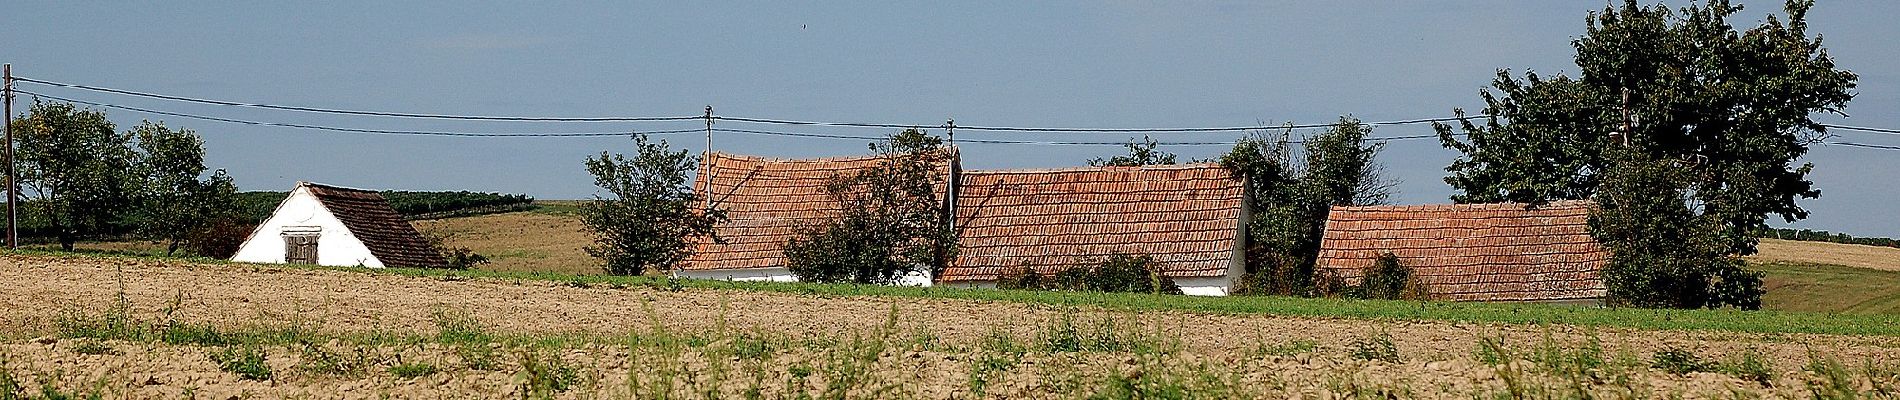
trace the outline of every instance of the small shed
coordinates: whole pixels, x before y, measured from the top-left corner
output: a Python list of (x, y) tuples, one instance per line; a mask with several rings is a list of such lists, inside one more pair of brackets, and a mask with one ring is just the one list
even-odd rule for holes
[(302, 182), (298, 182), (272, 214), (259, 224), (240, 246), (232, 260), (242, 262), (309, 264), (332, 266), (357, 266), (373, 268), (396, 267), (434, 267), (448, 264), (443, 256), (376, 191)]
[(1610, 255), (1589, 233), (1588, 220), (1594, 204), (1587, 201), (1559, 201), (1537, 206), (1513, 203), (1347, 207), (1333, 207), (1328, 215), (1317, 265), (1355, 284), (1382, 253), (1390, 252), (1420, 280), (1435, 299), (1462, 301), (1517, 301), (1575, 303), (1599, 303), (1607, 292), (1600, 274)]
[[(686, 278), (749, 281), (795, 281), (796, 277), (787, 269), (782, 247), (803, 226), (831, 218), (839, 212), (838, 205), (826, 192), (827, 184), (833, 176), (853, 173), (877, 166), (884, 158), (873, 156), (803, 159), (779, 159), (712, 152), (705, 156), (695, 180), (695, 191), (703, 194), (727, 214), (728, 220), (715, 226), (715, 232), (725, 243), (704, 242), (697, 245), (696, 250), (674, 274)], [(926, 274), (905, 279), (905, 284), (928, 286), (931, 280)], [(947, 176), (949, 165), (955, 162), (952, 154), (941, 168)]]
[(1046, 276), (1064, 269), (1098, 261), (1116, 253), (1147, 255), (1162, 263), (1163, 274), (1173, 279), (1186, 295), (1227, 296), (1235, 280), (1244, 272), (1244, 237), (1248, 212), (1242, 180), (1217, 164), (1188, 164), (1133, 167), (1097, 167), (1066, 169), (971, 171), (961, 174), (955, 208), (955, 223), (959, 238), (959, 251), (954, 264), (944, 270), (938, 284), (969, 287), (993, 287), (1002, 273), (1026, 266)]

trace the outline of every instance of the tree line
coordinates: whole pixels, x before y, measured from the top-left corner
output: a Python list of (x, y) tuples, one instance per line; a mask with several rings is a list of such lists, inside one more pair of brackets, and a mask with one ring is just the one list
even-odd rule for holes
[[(1796, 201), (1821, 195), (1807, 176), (1813, 166), (1796, 162), (1825, 131), (1810, 115), (1843, 112), (1858, 76), (1836, 66), (1819, 39), (1806, 31), (1811, 1), (1788, 1), (1782, 13), (1744, 30), (1728, 22), (1742, 7), (1720, 0), (1675, 9), (1628, 0), (1585, 16), (1586, 34), (1572, 41), (1578, 75), (1515, 74), (1503, 68), (1480, 94), (1484, 115), (1435, 126), (1441, 145), (1460, 154), (1445, 170), (1457, 203), (1518, 202), (1533, 207), (1555, 200), (1592, 200), (1591, 234), (1613, 254), (1603, 273), (1610, 305), (1681, 308), (1723, 307), (1760, 308), (1761, 275), (1740, 258), (1753, 252), (1770, 216), (1793, 222), (1808, 216)], [(1343, 290), (1315, 268), (1320, 236), (1329, 207), (1380, 204), (1390, 196), (1391, 183), (1381, 176), (1370, 128), (1347, 116), (1328, 130), (1293, 142), (1288, 132), (1253, 133), (1214, 161), (1245, 177), (1254, 217), (1248, 221), (1247, 274), (1237, 288), (1246, 293), (1315, 296)], [(833, 219), (811, 223), (785, 244), (788, 268), (807, 281), (880, 283), (919, 269), (938, 271), (955, 255), (954, 239), (930, 189), (944, 178), (930, 172), (943, 143), (919, 130), (905, 130), (872, 147), (883, 165), (834, 178), (825, 190), (845, 210)], [(586, 164), (609, 195), (587, 205), (582, 218), (600, 239), (589, 249), (617, 275), (670, 270), (685, 260), (694, 241), (719, 239), (713, 229), (725, 216), (692, 191), (686, 180), (697, 159), (640, 137), (633, 159), (603, 153)], [(1399, 296), (1409, 292), (1409, 272), (1386, 256), (1362, 287), (1342, 291)], [(1147, 139), (1128, 144), (1128, 154), (1089, 160), (1090, 166), (1170, 164), (1176, 159)], [(1121, 272), (1140, 255), (1101, 260)], [(1074, 275), (1056, 286), (1085, 289), (1087, 279)]]

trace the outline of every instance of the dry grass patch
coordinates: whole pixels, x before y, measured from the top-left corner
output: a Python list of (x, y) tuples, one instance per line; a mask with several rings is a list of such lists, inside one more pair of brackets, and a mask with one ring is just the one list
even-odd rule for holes
[(1828, 264), (1893, 271), (1900, 271), (1900, 248), (1808, 241), (1797, 241), (1765, 238), (1760, 241), (1758, 254), (1749, 257), (1751, 262), (1774, 261), (1800, 263)]
[(572, 216), (537, 211), (508, 213), (434, 220), (412, 221), (419, 230), (426, 232), (454, 232), (445, 245), (457, 247), (466, 247), (488, 258), (490, 262), (476, 268), (487, 270), (508, 271), (557, 272), (575, 274), (601, 274), (596, 261), (588, 256), (582, 248), (593, 241), (578, 219)]

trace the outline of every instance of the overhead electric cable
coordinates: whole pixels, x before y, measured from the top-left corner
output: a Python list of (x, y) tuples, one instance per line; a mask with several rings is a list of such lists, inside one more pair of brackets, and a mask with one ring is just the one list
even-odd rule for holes
[[(758, 135), (863, 140), (882, 140), (886, 137), (791, 132), (724, 128), (712, 128), (716, 132), (738, 133)], [(1042, 141), (979, 139), (957, 139), (959, 143), (1030, 145), (1065, 145), (1088, 146), (1122, 146), (1132, 142), (1074, 141)], [(1198, 142), (1155, 142), (1160, 146), (1218, 146), (1234, 145), (1236, 141), (1202, 141)], [(1408, 136), (1382, 137), (1365, 138), (1374, 142), (1435, 138), (1437, 135), (1410, 135)], [(1301, 140), (1288, 140), (1289, 144), (1302, 144)]]
[[(208, 116), (150, 109), (66, 98), (15, 89), (19, 93), (62, 101), (81, 104), (154, 114), (249, 125), (284, 127), (291, 128), (368, 134), (395, 135), (447, 136), (458, 137), (590, 137), (631, 136), (636, 132), (543, 132), (521, 133), (484, 133), (371, 129), (336, 127), (288, 123), (265, 122)], [(698, 128), (677, 130), (638, 132), (645, 134), (656, 135), (701, 132)]]
[[(981, 131), (1012, 132), (1083, 133), (1189, 133), (1238, 132), (1280, 129), (1305, 129), (1326, 128), (1338, 125), (1337, 123), (1322, 123), (1318, 124), (1296, 124), (1212, 127), (1160, 128), (1083, 128), (1047, 127), (981, 126), (972, 126), (958, 125), (958, 129)], [(765, 124), (815, 126), (877, 128), (921, 128), (929, 126), (882, 123), (836, 122), (805, 121), (740, 117), (714, 116), (718, 120)], [(1460, 117), (1442, 117), (1385, 121), (1360, 122), (1360, 125), (1372, 126), (1417, 124), (1421, 123), (1454, 121), (1466, 118), (1480, 118), (1486, 115)]]
[(1875, 149), (1894, 150), (1900, 150), (1900, 146), (1869, 144), (1850, 142), (1823, 142), (1823, 144), (1832, 145), (1855, 147)]
[(1822, 126), (1832, 129), (1877, 133), (1900, 135), (1900, 129), (1865, 127), (1831, 124), (1819, 124)]
[(238, 102), (197, 98), (92, 86), (48, 81), (16, 76), (15, 81), (35, 83), (52, 86), (159, 99), (218, 105), (320, 113), (408, 118), (501, 121), (585, 122), (681, 121), (702, 119), (702, 116), (621, 117), (530, 117), (508, 116), (456, 115), (350, 110)]

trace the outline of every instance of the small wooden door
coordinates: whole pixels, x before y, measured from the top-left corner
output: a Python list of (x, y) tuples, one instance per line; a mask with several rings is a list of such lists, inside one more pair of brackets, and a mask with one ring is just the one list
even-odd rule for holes
[(298, 264), (316, 264), (318, 259), (317, 235), (283, 235), (285, 242), (285, 259), (287, 263)]

